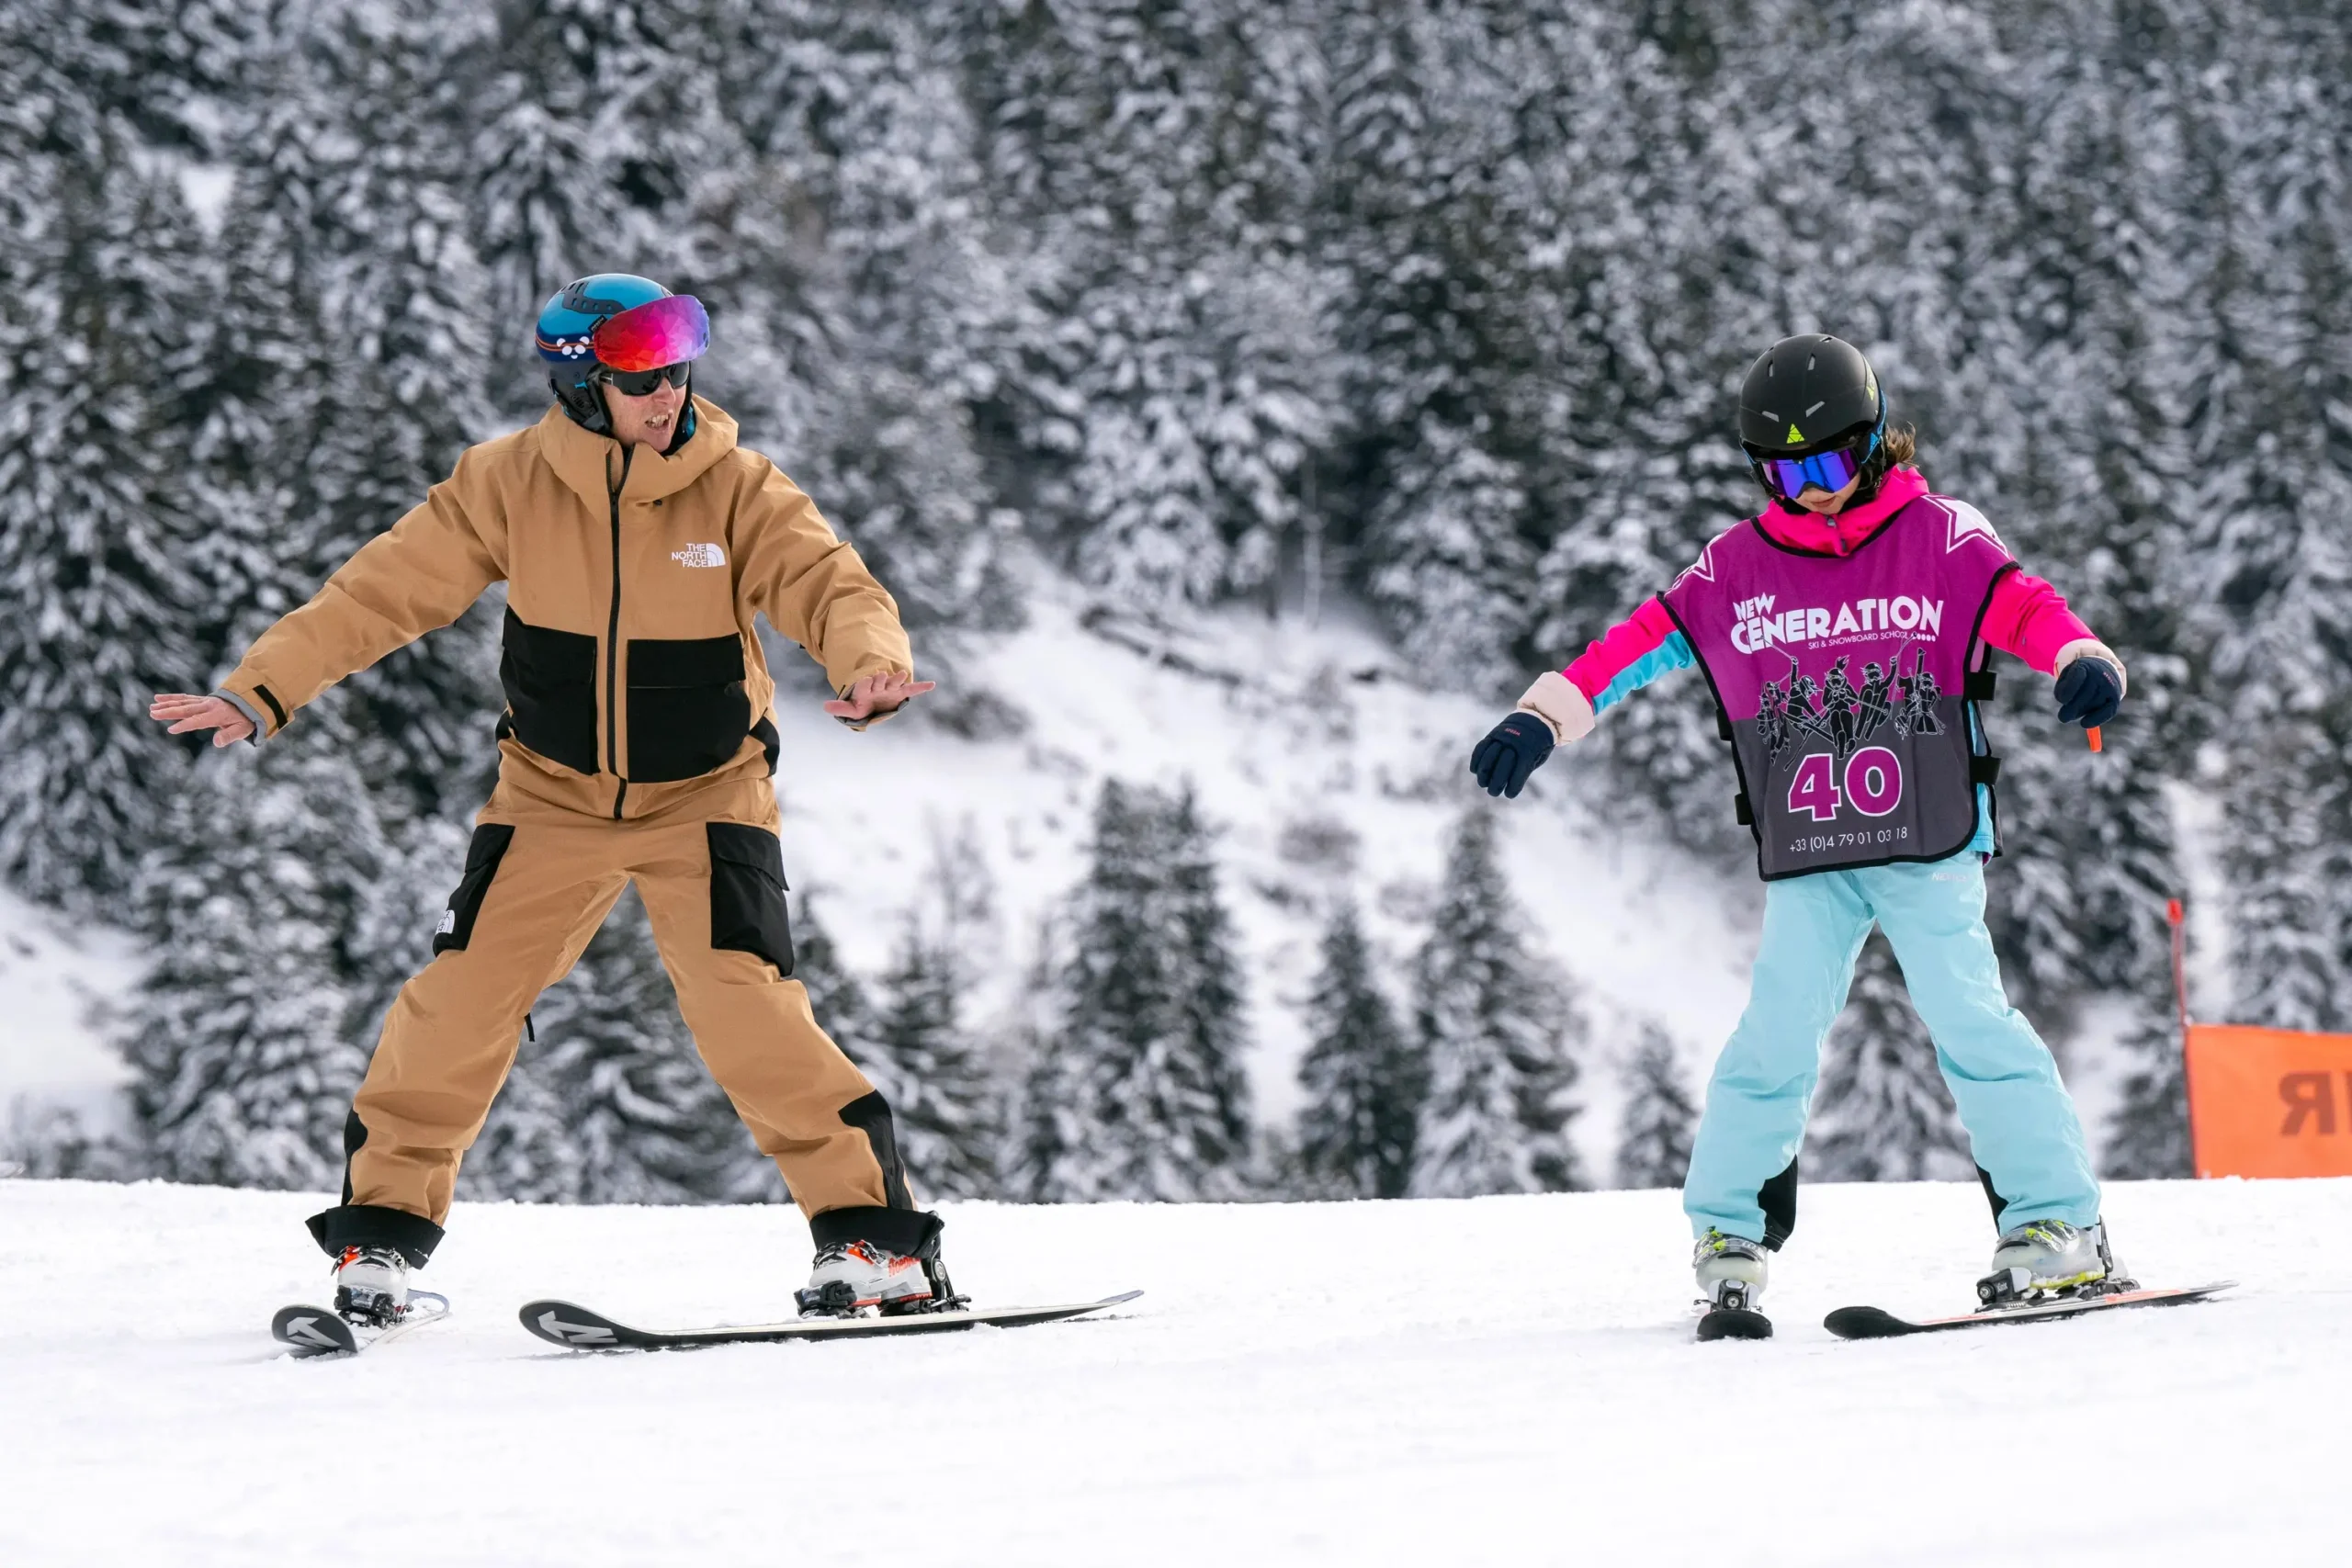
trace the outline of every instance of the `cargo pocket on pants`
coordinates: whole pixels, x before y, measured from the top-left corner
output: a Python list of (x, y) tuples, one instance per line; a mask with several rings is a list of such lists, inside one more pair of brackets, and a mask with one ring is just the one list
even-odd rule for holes
[(467, 949), (481, 906), (512, 839), (514, 829), (507, 824), (482, 824), (474, 830), (469, 845), (460, 882), (437, 926), (432, 943), (433, 953)]
[(713, 949), (746, 952), (767, 961), (786, 979), (794, 973), (794, 956), (785, 896), (786, 886), (777, 836), (763, 829), (736, 823), (714, 822), (706, 824), (710, 861), (710, 909)]

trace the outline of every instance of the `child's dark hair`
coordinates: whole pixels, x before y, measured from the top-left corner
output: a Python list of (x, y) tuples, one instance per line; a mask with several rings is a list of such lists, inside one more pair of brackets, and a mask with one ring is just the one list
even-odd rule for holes
[(1875, 499), (1885, 478), (1895, 468), (1910, 465), (1917, 457), (1917, 433), (1913, 426), (1906, 424), (1883, 428), (1877, 446), (1862, 467), (1860, 482), (1855, 495), (1856, 502), (1866, 503)]

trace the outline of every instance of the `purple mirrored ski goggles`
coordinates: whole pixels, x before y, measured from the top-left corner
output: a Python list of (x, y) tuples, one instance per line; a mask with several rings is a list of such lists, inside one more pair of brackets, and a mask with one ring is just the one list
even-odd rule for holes
[(1793, 501), (1810, 487), (1817, 487), (1833, 495), (1852, 481), (1879, 446), (1880, 432), (1873, 428), (1865, 438), (1839, 447), (1800, 457), (1760, 457), (1756, 460), (1764, 480), (1776, 495)]

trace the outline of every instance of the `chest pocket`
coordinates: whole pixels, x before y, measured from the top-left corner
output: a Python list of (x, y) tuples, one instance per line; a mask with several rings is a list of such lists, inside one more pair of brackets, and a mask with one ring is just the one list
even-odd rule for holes
[(501, 739), (510, 734), (530, 750), (577, 772), (593, 775), (599, 772), (596, 743), (597, 705), (595, 686), (597, 643), (594, 637), (535, 626), (522, 621), (510, 606), (505, 613), (500, 674), (509, 711), (499, 730)]
[(656, 783), (693, 778), (725, 765), (740, 750), (752, 726), (742, 641), (737, 635), (700, 639), (632, 639), (628, 644), (628, 777), (635, 782)]

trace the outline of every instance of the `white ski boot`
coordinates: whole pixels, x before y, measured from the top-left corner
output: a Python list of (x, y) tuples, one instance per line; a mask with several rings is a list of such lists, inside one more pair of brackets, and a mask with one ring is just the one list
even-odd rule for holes
[(1695, 1246), (1694, 1268), (1702, 1304), (1711, 1309), (1758, 1310), (1769, 1275), (1768, 1253), (1760, 1243), (1711, 1229)]
[(1978, 1281), (1977, 1293), (1984, 1308), (2027, 1304), (2034, 1301), (2101, 1295), (2134, 1288), (2109, 1251), (2102, 1222), (2084, 1228), (2061, 1220), (2044, 1219), (2019, 1224), (2000, 1235), (1992, 1261), (1992, 1271)]
[(934, 1292), (935, 1259), (899, 1254), (876, 1243), (863, 1240), (828, 1245), (816, 1253), (808, 1286), (795, 1294), (801, 1316), (851, 1316), (871, 1308), (885, 1315), (928, 1310), (949, 1300), (944, 1292)]
[(404, 1256), (395, 1249), (371, 1247), (347, 1247), (340, 1253), (335, 1271), (336, 1288), (334, 1305), (337, 1314), (351, 1323), (390, 1328), (406, 1315), (409, 1308), (408, 1266)]

